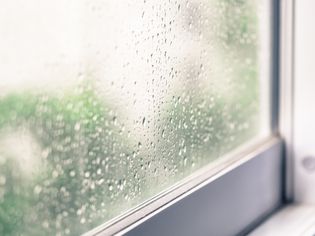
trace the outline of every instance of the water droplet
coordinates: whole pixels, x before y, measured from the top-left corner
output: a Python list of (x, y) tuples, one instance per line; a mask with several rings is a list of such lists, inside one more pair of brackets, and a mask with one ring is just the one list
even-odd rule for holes
[(36, 185), (34, 189), (34, 193), (38, 195), (39, 194), (41, 193), (42, 189), (42, 187), (38, 185)]
[(113, 190), (113, 186), (114, 185), (110, 184), (108, 186), (109, 191), (112, 191)]
[(55, 170), (52, 172), (52, 176), (53, 178), (57, 178), (59, 175), (58, 171)]
[(6, 177), (2, 175), (0, 177), (0, 185), (4, 185), (6, 182)]
[(117, 117), (115, 115), (112, 120), (114, 125), (117, 125)]
[(96, 121), (98, 119), (98, 115), (94, 115), (92, 118), (93, 121)]
[(161, 133), (162, 138), (165, 138), (165, 130), (163, 129)]
[(81, 127), (81, 124), (80, 123), (76, 123), (74, 127), (75, 131), (79, 131)]
[(43, 227), (47, 229), (49, 228), (49, 223), (46, 219), (42, 224)]

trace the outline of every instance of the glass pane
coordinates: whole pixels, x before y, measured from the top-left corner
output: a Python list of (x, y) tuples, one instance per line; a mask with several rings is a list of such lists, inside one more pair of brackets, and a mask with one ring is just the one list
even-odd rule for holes
[(264, 136), (269, 133), (268, 96), (268, 18), (265, 3), (251, 0), (104, 0), (57, 0), (51, 1), (27, 0), (11, 0), (0, 2), (0, 201), (0, 235), (77, 235), (85, 232), (136, 206), (182, 179), (198, 169), (248, 141)]

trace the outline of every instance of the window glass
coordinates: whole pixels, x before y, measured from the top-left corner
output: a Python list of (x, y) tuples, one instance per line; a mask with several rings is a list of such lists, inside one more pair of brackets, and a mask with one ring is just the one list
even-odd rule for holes
[(12, 0), (0, 2), (0, 201), (0, 235), (76, 235), (86, 232), (141, 203), (187, 176), (196, 170), (246, 142), (263, 136), (268, 133), (268, 57), (266, 50), (268, 43), (265, 8), (260, 1), (244, 0), (60, 0), (49, 1), (28, 0)]

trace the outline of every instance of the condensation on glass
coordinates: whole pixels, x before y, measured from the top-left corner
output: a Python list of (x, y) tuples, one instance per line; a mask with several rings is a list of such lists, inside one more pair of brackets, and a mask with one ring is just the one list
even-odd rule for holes
[(0, 235), (76, 235), (86, 232), (150, 198), (205, 165), (245, 142), (268, 132), (268, 72), (264, 63), (269, 60), (265, 50), (268, 45), (268, 24), (265, 16), (266, 10), (261, 1), (243, 0), (73, 0), (35, 1), (10, 0), (0, 2)]

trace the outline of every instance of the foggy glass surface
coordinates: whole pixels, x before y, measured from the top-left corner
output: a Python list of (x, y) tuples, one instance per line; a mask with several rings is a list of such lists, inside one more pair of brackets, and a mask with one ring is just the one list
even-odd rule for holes
[(179, 181), (201, 167), (219, 158), (224, 154), (249, 141), (264, 136), (268, 131), (268, 77), (261, 72), (268, 60), (262, 56), (267, 43), (263, 26), (268, 21), (258, 13), (266, 10), (261, 1), (243, 0), (98, 0), (94, 1), (82, 0), (27, 1), (11, 0), (0, 3), (0, 235), (77, 235), (85, 232), (140, 204)]

